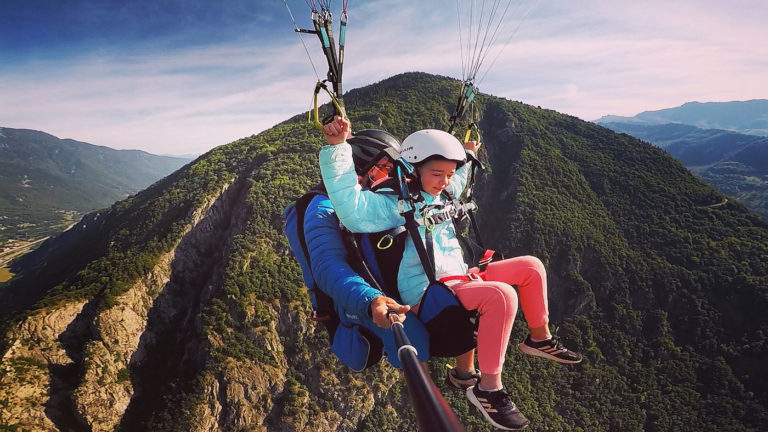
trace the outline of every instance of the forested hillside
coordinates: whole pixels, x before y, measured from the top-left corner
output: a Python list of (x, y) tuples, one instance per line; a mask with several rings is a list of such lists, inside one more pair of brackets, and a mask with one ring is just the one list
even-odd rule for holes
[[(320, 179), (316, 156), (323, 142), (321, 134), (301, 114), (265, 132), (217, 148), (158, 183), (100, 213), (89, 214), (77, 227), (51, 240), (14, 265), (16, 278), (0, 287), (5, 329), (0, 346), (0, 425), (38, 430), (269, 431), (416, 431), (416, 422), (398, 373), (384, 362), (362, 374), (352, 374), (331, 356), (323, 330), (314, 326), (301, 276), (282, 232), (283, 207)], [(514, 326), (504, 377), (512, 398), (531, 421), (530, 431), (762, 431), (768, 423), (768, 374), (763, 366), (768, 350), (768, 224), (735, 201), (711, 208), (725, 198), (661, 149), (631, 137), (559, 113), (483, 94), (475, 100), (482, 113), (483, 158), (487, 168), (475, 186), (484, 236), (507, 255), (537, 254), (549, 271), (551, 320), (565, 340), (585, 353), (584, 363), (568, 367), (521, 354), (515, 345), (526, 336), (522, 321)], [(348, 93), (344, 98), (355, 129), (378, 126), (400, 137), (423, 127), (445, 128), (461, 84), (453, 79), (409, 72)], [(463, 396), (444, 387), (447, 358), (430, 361), (431, 373), (468, 431), (492, 430)]]
[(731, 197), (737, 199), (751, 210), (768, 217), (768, 137), (742, 134), (728, 131), (712, 129), (700, 129), (693, 126), (678, 124), (649, 125), (630, 123), (605, 123), (603, 125), (615, 131), (629, 134), (637, 138), (648, 141), (664, 149), (707, 182)]

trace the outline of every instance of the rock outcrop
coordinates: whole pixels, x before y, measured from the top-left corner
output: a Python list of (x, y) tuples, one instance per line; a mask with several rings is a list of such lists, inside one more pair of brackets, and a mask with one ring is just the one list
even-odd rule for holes
[(93, 431), (113, 431), (120, 423), (134, 394), (130, 370), (142, 363), (155, 338), (153, 333), (170, 331), (162, 328), (148, 328), (149, 315), (173, 316), (183, 314), (190, 305), (174, 303), (172, 296), (162, 296), (166, 289), (173, 289), (171, 279), (174, 269), (187, 271), (196, 266), (195, 245), (209, 243), (218, 235), (217, 228), (229, 211), (221, 208), (232, 204), (228, 197), (231, 181), (190, 215), (191, 222), (175, 248), (159, 257), (154, 267), (127, 290), (113, 299), (109, 307), (101, 306), (99, 296), (89, 301), (79, 301), (37, 311), (22, 322), (8, 335), (11, 345), (2, 358), (0, 384), (0, 424), (33, 427), (37, 430), (53, 431), (72, 426), (88, 428)]
[(56, 309), (39, 311), (23, 320), (11, 333), (9, 338), (13, 343), (3, 356), (0, 365), (0, 425), (21, 425), (42, 431), (59, 431), (48, 415), (56, 415), (50, 411), (57, 404), (48, 393), (58, 386), (51, 376), (51, 370), (70, 370), (74, 364), (59, 338), (82, 311), (86, 302), (82, 301), (65, 305)]

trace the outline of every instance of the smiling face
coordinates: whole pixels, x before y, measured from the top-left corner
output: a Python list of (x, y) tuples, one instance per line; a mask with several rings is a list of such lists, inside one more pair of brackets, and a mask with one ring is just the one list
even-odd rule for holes
[(418, 171), (422, 189), (426, 192), (432, 195), (437, 196), (450, 184), (450, 180), (456, 170), (457, 162), (446, 160), (432, 159), (420, 165), (417, 169)]

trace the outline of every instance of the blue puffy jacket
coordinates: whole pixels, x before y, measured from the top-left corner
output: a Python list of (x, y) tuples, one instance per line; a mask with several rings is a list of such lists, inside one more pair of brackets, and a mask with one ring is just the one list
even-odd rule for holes
[[(364, 364), (359, 361), (367, 359), (367, 352), (353, 325), (361, 325), (381, 340), (390, 363), (399, 369), (401, 365), (397, 353), (397, 347), (392, 330), (376, 326), (369, 314), (369, 303), (376, 297), (382, 295), (380, 291), (368, 284), (347, 262), (347, 252), (341, 232), (341, 225), (327, 196), (317, 195), (312, 199), (305, 212), (304, 235), (310, 255), (312, 273), (317, 286), (332, 298), (341, 323), (336, 332), (332, 349), (342, 362), (356, 370), (362, 370)], [(429, 357), (429, 335), (425, 327), (412, 312), (407, 312), (404, 326), (412, 345), (417, 348), (419, 361), (426, 361)]]
[(306, 209), (304, 221), (304, 233), (310, 256), (312, 272), (318, 287), (333, 299), (337, 311), (342, 322), (370, 320), (368, 309), (370, 302), (382, 293), (371, 286), (351, 268), (347, 261), (347, 253), (341, 233), (339, 220), (335, 214), (328, 197), (321, 195), (316, 195)]
[[(364, 189), (359, 185), (352, 158), (352, 151), (349, 144), (344, 143), (337, 145), (323, 147), (319, 156), (321, 172), (325, 186), (337, 215), (345, 227), (354, 232), (379, 232), (403, 225), (405, 221), (398, 211), (397, 200), (395, 196), (377, 193)], [(452, 222), (449, 220), (433, 227), (432, 232), (434, 247), (436, 277), (439, 279), (446, 276), (466, 274), (468, 269)], [(427, 277), (412, 241), (409, 236), (398, 273), (398, 288), (403, 302), (410, 305), (418, 304), (428, 284)], [(466, 186), (468, 171), (468, 163), (455, 171), (447, 190), (454, 196), (459, 196)], [(417, 204), (416, 218), (424, 217), (420, 211), (425, 205), (442, 203), (442, 198), (422, 192), (425, 201)], [(419, 227), (423, 241), (425, 227)]]

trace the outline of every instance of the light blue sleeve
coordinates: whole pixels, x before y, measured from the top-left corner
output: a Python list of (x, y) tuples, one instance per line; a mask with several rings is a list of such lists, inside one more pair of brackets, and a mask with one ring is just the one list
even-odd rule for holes
[(448, 191), (453, 197), (457, 198), (460, 196), (467, 184), (469, 172), (469, 168), (471, 165), (471, 163), (465, 163), (463, 166), (457, 169), (451, 179), (450, 183), (448, 187), (449, 191)]
[(399, 213), (397, 206), (397, 197), (390, 195), (379, 194), (362, 188), (359, 184), (357, 175), (354, 169), (351, 146), (347, 143), (337, 145), (325, 146), (321, 149), (319, 156), (320, 169), (327, 192), (338, 217), (342, 224), (353, 232), (377, 232), (387, 230), (404, 224), (405, 220)]

